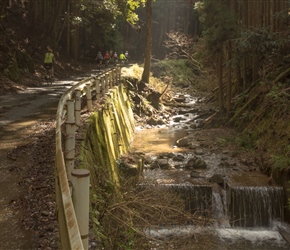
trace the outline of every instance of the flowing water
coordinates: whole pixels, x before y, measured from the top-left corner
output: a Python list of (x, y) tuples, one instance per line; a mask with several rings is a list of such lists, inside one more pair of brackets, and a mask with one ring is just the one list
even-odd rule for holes
[[(280, 227), (289, 233), (289, 226), (284, 223), (284, 195), (282, 187), (268, 185), (268, 177), (256, 171), (243, 171), (243, 165), (238, 172), (236, 164), (229, 168), (220, 167), (224, 157), (219, 154), (205, 151), (202, 156), (208, 165), (207, 169), (199, 170), (197, 178), (192, 178), (192, 171), (184, 168), (185, 162), (197, 153), (193, 149), (176, 147), (176, 141), (185, 136), (189, 136), (193, 133), (192, 141), (196, 130), (188, 129), (188, 125), (197, 114), (191, 113), (190, 118), (179, 119), (178, 122), (171, 122), (170, 125), (157, 128), (143, 129), (137, 130), (132, 146), (132, 151), (141, 151), (154, 160), (169, 153), (175, 155), (182, 155), (184, 160), (177, 164), (169, 156), (168, 161), (173, 166), (165, 169), (159, 168), (150, 169), (145, 166), (143, 173), (143, 182), (161, 186), (178, 193), (185, 200), (185, 208), (195, 214), (203, 216), (212, 216), (213, 224), (203, 226), (193, 225), (176, 225), (164, 226), (156, 225), (152, 228), (148, 228), (144, 231), (149, 237), (157, 239), (169, 239), (173, 237), (187, 237), (183, 245), (176, 246), (173, 244), (163, 248), (156, 240), (156, 246), (153, 245), (152, 249), (242, 249), (269, 250), (290, 249), (289, 243), (285, 241), (279, 232)], [(224, 175), (223, 184), (212, 183), (207, 180), (214, 172)], [(193, 100), (191, 108), (195, 105)], [(198, 132), (202, 133), (203, 129)]]

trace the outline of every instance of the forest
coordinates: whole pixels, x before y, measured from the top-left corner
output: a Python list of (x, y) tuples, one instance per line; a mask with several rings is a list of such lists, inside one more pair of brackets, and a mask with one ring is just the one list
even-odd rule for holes
[[(59, 1), (45, 0), (41, 1), (15, 0), (6, 1), (2, 0), (0, 4), (0, 31), (1, 35), (0, 48), (0, 70), (4, 92), (6, 81), (21, 83), (26, 78), (38, 76), (42, 73), (42, 61), (47, 45), (51, 47), (56, 55), (56, 60), (60, 62), (55, 66), (57, 71), (64, 72), (66, 66), (75, 63), (80, 66), (83, 62), (94, 62), (97, 52), (111, 50), (120, 53), (128, 50), (132, 61), (142, 63), (145, 57), (145, 66), (148, 61), (155, 62), (166, 59), (187, 59), (190, 63), (190, 67), (195, 74), (201, 74), (206, 72), (216, 76), (216, 93), (220, 111), (225, 111), (229, 121), (233, 124), (237, 123), (242, 126), (256, 119), (261, 119), (263, 110), (257, 111), (260, 117), (256, 117), (251, 107), (262, 100), (267, 92), (282, 85), (281, 93), (277, 92), (279, 99), (289, 94), (287, 86), (289, 71), (289, 1), (285, 0), (221, 0), (217, 1), (209, 0), (200, 1), (194, 0), (177, 0), (173, 1), (157, 0), (112, 0), (108, 1), (78, 0), (67, 0)], [(253, 88), (260, 89), (260, 93), (250, 96)], [(151, 42), (152, 46), (146, 47), (147, 39)], [(146, 34), (149, 26), (151, 32)], [(150, 2), (150, 7), (145, 6)], [(61, 63), (66, 61), (71, 63)]]
[[(74, 72), (86, 71), (94, 66), (97, 52), (114, 51), (118, 53), (129, 51), (131, 61), (143, 65), (148, 75), (151, 70), (161, 77), (169, 76), (177, 82), (179, 72), (198, 78), (205, 75), (210, 76), (211, 81), (203, 85), (215, 85), (213, 89), (207, 90), (211, 100), (217, 104), (219, 112), (213, 117), (209, 126), (232, 126), (241, 132), (240, 144), (246, 149), (254, 152), (261, 171), (274, 178), (276, 182), (284, 187), (288, 185), (290, 178), (290, 39), (289, 19), (290, 0), (0, 0), (0, 95), (3, 96), (7, 93), (33, 85), (43, 76), (43, 59), (47, 46), (52, 47), (57, 62), (55, 66), (56, 76), (61, 77)], [(188, 78), (188, 83), (194, 86), (195, 80)]]

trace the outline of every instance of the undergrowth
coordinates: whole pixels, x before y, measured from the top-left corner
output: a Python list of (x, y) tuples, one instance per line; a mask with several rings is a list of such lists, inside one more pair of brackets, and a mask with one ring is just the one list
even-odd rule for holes
[(205, 91), (212, 88), (213, 89), (214, 82), (211, 77), (211, 74), (206, 74), (196, 71), (194, 71), (190, 60), (184, 59), (174, 59), (170, 60), (165, 60), (159, 61), (153, 64), (151, 70), (154, 76), (158, 78), (163, 79), (164, 82), (168, 81), (168, 77), (174, 86), (179, 87), (188, 87), (193, 86), (197, 90), (201, 91)]
[(241, 138), (241, 145), (251, 150), (256, 150), (257, 154), (262, 154), (268, 162), (264, 165), (270, 165), (271, 167), (270, 173), (273, 172), (285, 170), (290, 170), (290, 140), (289, 142), (290, 134), (290, 116), (289, 112), (290, 102), (290, 88), (284, 83), (271, 84), (262, 82), (253, 87), (246, 97), (243, 96), (244, 101), (238, 104), (235, 114), (230, 121), (234, 125), (243, 131)]

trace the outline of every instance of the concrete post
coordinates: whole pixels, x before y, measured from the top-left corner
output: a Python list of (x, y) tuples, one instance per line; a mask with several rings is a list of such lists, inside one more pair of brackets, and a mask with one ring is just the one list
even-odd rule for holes
[(100, 99), (100, 91), (101, 93), (100, 88), (100, 80), (98, 77), (95, 81), (96, 94), (96, 98), (97, 100)]
[(118, 68), (116, 68), (114, 69), (115, 81), (115, 85), (118, 85)]
[(78, 89), (76, 89), (75, 92), (75, 123), (77, 127), (80, 127), (81, 123), (81, 91)]
[(66, 104), (67, 108), (66, 130), (65, 147), (65, 163), (67, 171), (68, 180), (70, 180), (71, 174), (74, 168), (75, 147), (75, 132), (76, 130), (74, 112), (74, 100), (70, 99), (72, 100), (67, 100)]
[(103, 74), (101, 77), (101, 88), (102, 96), (105, 96), (105, 80)]
[(111, 70), (109, 73), (109, 88), (111, 89), (113, 86), (113, 73)]
[(118, 67), (117, 70), (117, 85), (121, 84), (120, 83), (121, 75), (121, 67)]
[(112, 86), (115, 86), (116, 84), (116, 71), (115, 67), (112, 71)]
[(73, 202), (76, 216), (84, 249), (87, 250), (89, 247), (89, 192), (90, 178), (90, 174), (89, 170), (85, 169), (74, 169), (71, 174), (71, 180), (73, 188), (72, 197)]
[(87, 83), (86, 86), (86, 91), (87, 105), (87, 109), (90, 113), (92, 110), (92, 99), (90, 87), (90, 83)]
[(106, 94), (109, 90), (109, 73), (105, 73), (105, 92)]

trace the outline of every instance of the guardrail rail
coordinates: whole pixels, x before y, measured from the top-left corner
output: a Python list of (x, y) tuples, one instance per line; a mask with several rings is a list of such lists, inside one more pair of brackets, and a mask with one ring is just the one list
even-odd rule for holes
[[(88, 249), (88, 214), (85, 219), (77, 218), (84, 213), (88, 213), (88, 208), (83, 208), (83, 205), (73, 204), (82, 199), (82, 204), (89, 202), (87, 197), (83, 203), (84, 198), (73, 198), (73, 192), (76, 196), (80, 193), (88, 192), (88, 189), (78, 184), (83, 177), (88, 177), (89, 173), (74, 169), (75, 147), (75, 132), (80, 125), (81, 105), (81, 98), (86, 96), (86, 107), (88, 112), (92, 111), (92, 97), (95, 96), (96, 101), (106, 94), (113, 86), (118, 85), (121, 79), (121, 68), (117, 67), (95, 76), (89, 77), (81, 81), (65, 92), (59, 100), (56, 117), (56, 127), (55, 142), (56, 146), (55, 161), (55, 181), (57, 212), (57, 218), (59, 226), (59, 233), (61, 249), (84, 250)], [(71, 191), (81, 187), (85, 189), (80, 192)], [(65, 125), (65, 134), (63, 131)], [(84, 182), (89, 184), (89, 181)], [(76, 177), (75, 181), (72, 179)]]

